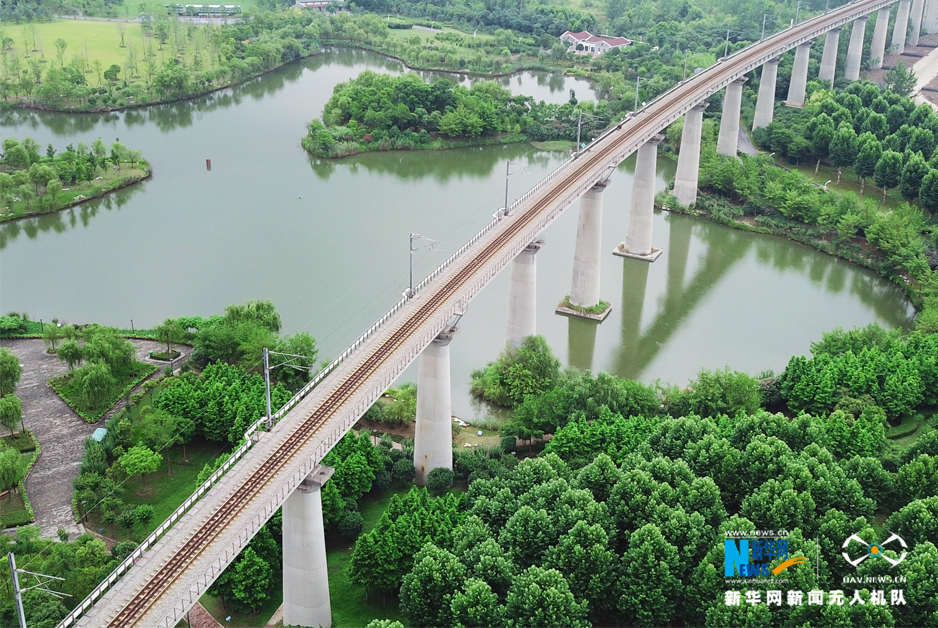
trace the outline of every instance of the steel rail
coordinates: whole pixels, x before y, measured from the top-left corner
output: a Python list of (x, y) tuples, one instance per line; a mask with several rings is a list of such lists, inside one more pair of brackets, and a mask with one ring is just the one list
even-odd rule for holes
[[(340, 411), (346, 400), (362, 388), (419, 329), (434, 321), (443, 305), (470, 289), (466, 302), (495, 275), (490, 273), (468, 286), (477, 273), (506, 252), (516, 254), (564, 209), (604, 175), (610, 163), (616, 165), (685, 112), (746, 73), (785, 52), (830, 30), (895, 2), (891, 0), (869, 0), (848, 5), (783, 31), (734, 53), (708, 69), (676, 85), (636, 112), (629, 120), (607, 130), (575, 158), (569, 159), (509, 207), (510, 219), (492, 221), (417, 286), (419, 296), (426, 289), (428, 293), (405, 321), (396, 316), (412, 299), (403, 298), (274, 416), (280, 421), (312, 391), (381, 330), (391, 324), (390, 336), (372, 349), (360, 366), (332, 390), (324, 402), (306, 417), (297, 417), (297, 428), (224, 505), (213, 514), (106, 625), (112, 628), (135, 626), (171, 584), (202, 554), (245, 506), (271, 489), (273, 479), (300, 455), (328, 419)], [(96, 601), (238, 461), (247, 453), (265, 420), (258, 420), (247, 430), (246, 441), (225, 465), (208, 480), (62, 622), (61, 627), (72, 625)], [(332, 440), (316, 450), (320, 459), (336, 441)], [(419, 339), (425, 347), (433, 336)]]

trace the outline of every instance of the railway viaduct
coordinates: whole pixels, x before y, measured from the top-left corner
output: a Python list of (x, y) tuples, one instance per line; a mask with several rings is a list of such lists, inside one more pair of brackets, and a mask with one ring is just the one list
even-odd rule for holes
[(736, 156), (742, 86), (746, 74), (762, 67), (754, 129), (771, 123), (779, 55), (795, 48), (795, 60), (786, 105), (798, 107), (804, 104), (810, 46), (819, 36), (826, 36), (819, 79), (833, 81), (840, 29), (851, 24), (851, 35), (844, 73), (848, 79), (858, 79), (867, 18), (876, 14), (870, 57), (881, 66), (892, 4), (898, 4), (891, 45), (900, 52), (906, 43), (917, 45), (920, 31), (938, 32), (938, 0), (860, 0), (835, 9), (752, 44), (678, 84), (597, 138), (583, 152), (567, 161), (512, 204), (499, 210), (494, 219), (388, 312), (279, 411), (254, 423), (232, 457), (61, 622), (60, 627), (113, 628), (173, 628), (276, 510), (283, 507), (284, 549), (284, 623), (328, 627), (331, 617), (319, 489), (332, 473), (319, 462), (412, 361), (420, 357), (415, 458), (418, 484), (434, 467), (452, 467), (450, 412), (449, 342), (470, 301), (505, 267), (511, 265), (508, 342), (515, 347), (535, 331), (536, 254), (542, 243), (537, 236), (566, 208), (581, 199), (570, 302), (579, 306), (596, 306), (599, 298), (600, 250), (602, 195), (611, 170), (637, 151), (628, 232), (614, 254), (653, 262), (661, 252), (651, 244), (656, 151), (662, 129), (686, 114), (674, 193), (680, 203), (690, 205), (696, 201), (701, 125), (707, 97), (726, 89), (717, 152)]

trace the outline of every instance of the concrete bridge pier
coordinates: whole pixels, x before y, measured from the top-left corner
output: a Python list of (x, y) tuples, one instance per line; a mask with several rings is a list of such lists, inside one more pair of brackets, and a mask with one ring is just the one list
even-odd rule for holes
[(638, 148), (632, 190), (628, 231), (625, 242), (620, 243), (612, 253), (624, 257), (629, 257), (651, 262), (655, 261), (661, 254), (661, 249), (652, 247), (653, 216), (656, 172), (657, 146), (665, 137), (657, 135)]
[[(885, 49), (889, 18), (891, 7), (886, 7), (877, 11), (877, 20), (875, 24), (871, 47), (871, 54), (872, 68), (877, 69), (882, 67), (885, 54)], [(932, 4), (938, 9), (938, 1), (933, 0)]]
[(292, 625), (315, 628), (331, 626), (332, 622), (324, 533), (321, 494), (321, 489), (334, 472), (333, 468), (317, 464), (312, 472), (287, 499), (282, 506), (283, 536), (283, 616), (285, 625)]
[(911, 6), (911, 31), (908, 36), (908, 45), (914, 47), (918, 46), (923, 22), (924, 0), (913, 0)]
[(775, 97), (778, 67), (781, 57), (776, 57), (763, 64), (752, 130), (766, 127), (773, 121), (774, 115)]
[(450, 353), (449, 344), (458, 329), (451, 327), (441, 332), (420, 355), (418, 369), (417, 403), (414, 448), (415, 484), (426, 486), (428, 474), (435, 468), (442, 467), (452, 470), (452, 415), (450, 361)]
[(536, 254), (545, 242), (539, 238), (526, 247), (513, 261), (511, 267), (508, 301), (507, 337), (510, 350), (514, 351), (521, 346), (526, 338), (536, 334)]
[(899, 0), (896, 19), (892, 35), (891, 44), (897, 54), (902, 54), (905, 49), (906, 36), (908, 28), (911, 0)]
[(743, 85), (747, 77), (742, 77), (726, 86), (716, 151), (719, 154), (734, 157), (737, 155), (740, 123), (740, 111)]
[(840, 33), (842, 29), (838, 27), (828, 31), (826, 35), (825, 44), (821, 61), (818, 78), (819, 80), (828, 82), (830, 86), (833, 86), (835, 75)]
[(789, 88), (788, 98), (785, 103), (787, 106), (799, 108), (804, 107), (806, 89), (808, 66), (810, 50), (812, 42), (808, 41), (798, 46), (795, 50), (795, 55), (792, 73)]
[(856, 19), (853, 23), (852, 31), (846, 59), (845, 70), (845, 78), (852, 81), (859, 80), (859, 76), (867, 19), (867, 15)]
[(925, 5), (923, 19), (923, 28), (926, 34), (931, 34), (938, 33), (938, 0), (926, 0)]
[(693, 205), (697, 200), (700, 153), (703, 112), (710, 103), (704, 102), (694, 107), (686, 113), (684, 123), (673, 193), (678, 203), (685, 207)]
[[(603, 193), (609, 182), (605, 180), (597, 183), (584, 194), (580, 201), (572, 280), (569, 300), (572, 305), (587, 308), (597, 306), (600, 302), (602, 221), (603, 203)], [(557, 308), (557, 313), (602, 321), (609, 313), (611, 306), (601, 313), (593, 314), (567, 307), (562, 302)]]

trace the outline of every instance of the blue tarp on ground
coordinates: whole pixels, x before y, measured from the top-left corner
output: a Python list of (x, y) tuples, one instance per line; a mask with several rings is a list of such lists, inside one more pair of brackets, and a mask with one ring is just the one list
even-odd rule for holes
[(92, 437), (94, 440), (99, 442), (102, 441), (108, 430), (104, 428), (97, 428), (93, 434)]

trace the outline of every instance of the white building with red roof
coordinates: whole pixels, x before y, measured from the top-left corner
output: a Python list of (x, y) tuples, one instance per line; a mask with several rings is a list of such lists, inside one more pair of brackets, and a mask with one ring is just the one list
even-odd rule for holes
[(576, 33), (568, 31), (560, 35), (560, 40), (570, 46), (569, 51), (581, 53), (591, 53), (600, 55), (612, 49), (630, 45), (632, 41), (623, 37), (610, 37), (597, 35), (593, 35), (587, 31), (577, 32)]

